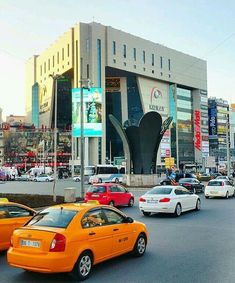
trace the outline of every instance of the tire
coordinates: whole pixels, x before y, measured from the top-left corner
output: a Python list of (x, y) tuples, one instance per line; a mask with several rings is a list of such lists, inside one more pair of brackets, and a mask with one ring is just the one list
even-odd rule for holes
[(201, 209), (201, 202), (199, 198), (196, 203), (196, 205), (195, 210), (198, 211)]
[(227, 190), (225, 198), (228, 199), (229, 197), (229, 192)]
[(79, 257), (73, 268), (72, 272), (72, 276), (73, 276), (75, 280), (83, 281), (87, 279), (88, 278), (90, 274), (92, 269), (93, 259), (91, 253), (88, 251), (84, 251)]
[(182, 208), (180, 204), (181, 203), (177, 203), (174, 214), (177, 218), (178, 217), (180, 216), (182, 212)]
[(115, 180), (115, 183), (119, 183), (119, 179), (117, 177)]
[(46, 179), (46, 182), (49, 182), (49, 179)]
[(114, 207), (114, 201), (110, 201), (109, 204), (109, 205)]
[(209, 199), (209, 196), (205, 196), (206, 199)]
[(162, 184), (163, 185), (167, 185), (167, 182), (164, 181)]
[(100, 177), (98, 180), (98, 183), (102, 183), (102, 179)]
[(37, 182), (37, 179), (34, 179), (34, 182)]
[(150, 216), (151, 214), (151, 212), (148, 212), (142, 211), (143, 215), (146, 216)]
[(139, 257), (144, 255), (146, 248), (147, 243), (146, 238), (147, 237), (143, 234), (140, 234), (137, 239), (134, 247), (133, 252), (132, 252), (135, 257)]
[(134, 199), (132, 198), (130, 198), (128, 205), (129, 207), (133, 207), (134, 203)]

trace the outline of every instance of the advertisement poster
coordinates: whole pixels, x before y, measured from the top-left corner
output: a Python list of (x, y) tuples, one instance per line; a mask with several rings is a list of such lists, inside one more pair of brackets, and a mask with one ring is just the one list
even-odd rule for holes
[[(83, 89), (83, 112), (84, 130), (84, 134), (83, 132), (84, 137), (102, 137), (102, 88), (91, 88), (89, 89)], [(80, 118), (81, 112), (81, 88), (72, 89), (72, 113), (73, 135), (75, 137), (81, 137), (81, 116)]]

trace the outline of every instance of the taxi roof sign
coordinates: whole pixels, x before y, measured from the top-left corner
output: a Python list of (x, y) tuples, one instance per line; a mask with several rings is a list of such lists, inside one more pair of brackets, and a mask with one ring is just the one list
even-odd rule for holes
[(6, 198), (0, 198), (0, 202), (8, 202), (10, 201)]

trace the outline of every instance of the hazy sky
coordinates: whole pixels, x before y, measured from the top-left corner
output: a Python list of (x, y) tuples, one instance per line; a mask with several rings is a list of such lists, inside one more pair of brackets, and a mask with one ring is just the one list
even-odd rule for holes
[(25, 99), (25, 60), (35, 54), (39, 54), (44, 50), (60, 36), (77, 22), (90, 22), (94, 21), (113, 27), (194, 56), (207, 60), (208, 74), (208, 95), (222, 98), (235, 103), (235, 97), (233, 87), (235, 73), (235, 1), (225, 0), (144, 0), (83, 0), (0, 0), (0, 107), (4, 110), (3, 114), (24, 115)]

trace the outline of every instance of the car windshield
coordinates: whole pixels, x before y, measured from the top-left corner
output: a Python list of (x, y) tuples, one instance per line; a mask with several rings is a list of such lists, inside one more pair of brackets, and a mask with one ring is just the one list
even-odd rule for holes
[(154, 188), (147, 192), (146, 194), (160, 194), (167, 195), (171, 193), (172, 192), (172, 188), (168, 187), (154, 187)]
[(77, 211), (64, 209), (63, 207), (59, 208), (49, 208), (45, 210), (42, 211), (34, 216), (26, 225), (29, 226), (44, 226), (48, 227), (65, 228), (67, 227), (73, 218), (77, 213)]
[(102, 193), (106, 192), (106, 187), (104, 186), (93, 186), (89, 187), (87, 192), (96, 193)]
[(223, 182), (221, 181), (210, 181), (208, 184), (208, 186), (223, 186)]

